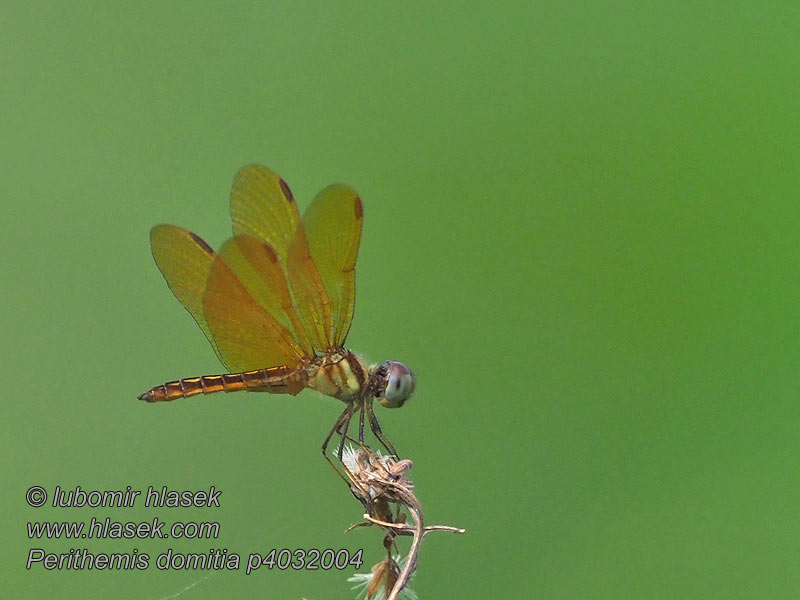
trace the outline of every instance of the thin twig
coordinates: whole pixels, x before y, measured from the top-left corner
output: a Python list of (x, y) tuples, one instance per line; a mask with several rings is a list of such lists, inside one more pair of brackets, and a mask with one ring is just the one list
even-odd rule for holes
[[(390, 523), (373, 517), (366, 513), (362, 517), (367, 521), (380, 526), (394, 529), (405, 532), (415, 530), (415, 527), (404, 523)], [(466, 532), (466, 529), (449, 526), (438, 525), (424, 526), (424, 535), (432, 531), (444, 531), (462, 534)], [(346, 532), (347, 532), (357, 527), (368, 525), (368, 523), (356, 523), (347, 529)]]

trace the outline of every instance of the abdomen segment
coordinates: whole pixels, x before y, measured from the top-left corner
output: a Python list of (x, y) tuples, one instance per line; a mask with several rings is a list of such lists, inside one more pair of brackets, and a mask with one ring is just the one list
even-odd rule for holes
[(155, 387), (140, 395), (137, 399), (149, 402), (157, 402), (168, 401), (200, 394), (208, 394), (217, 392), (252, 391), (261, 391), (273, 393), (288, 393), (294, 395), (298, 393), (306, 386), (307, 377), (303, 371), (282, 366), (237, 373), (205, 376), (189, 378), (168, 382)]

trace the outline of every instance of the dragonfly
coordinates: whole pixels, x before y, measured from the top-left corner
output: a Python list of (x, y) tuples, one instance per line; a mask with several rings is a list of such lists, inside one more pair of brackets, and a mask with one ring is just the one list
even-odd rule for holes
[(203, 394), (242, 391), (296, 395), (307, 387), (346, 404), (321, 446), (328, 463), (327, 447), (335, 435), (341, 436), (337, 453), (340, 461), (353, 417), (358, 412), (358, 442), (364, 444), (365, 420), (376, 438), (393, 455), (398, 455), (384, 434), (373, 410), (373, 401), (391, 409), (403, 406), (415, 390), (415, 375), (401, 361), (389, 360), (369, 367), (362, 357), (343, 347), (353, 320), (355, 300), (355, 267), (362, 232), (363, 214), (362, 202), (354, 190), (343, 184), (330, 185), (318, 193), (301, 218), (292, 193), (284, 180), (265, 166), (250, 164), (239, 170), (234, 179), (229, 202), (234, 234), (216, 252), (198, 235), (174, 225), (157, 225), (149, 233), (153, 258), (174, 295), (197, 322), (228, 373), (185, 378), (158, 385), (137, 397), (152, 404)]

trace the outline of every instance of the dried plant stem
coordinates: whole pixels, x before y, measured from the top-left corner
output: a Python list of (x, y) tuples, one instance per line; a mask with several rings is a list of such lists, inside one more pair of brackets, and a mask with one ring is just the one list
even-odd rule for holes
[(396, 600), (400, 592), (407, 584), (416, 565), (419, 551), (424, 534), (424, 529), (421, 508), (417, 505), (418, 511), (408, 505), (406, 506), (414, 518), (415, 528), (410, 549), (405, 563), (387, 599), (388, 600)]

